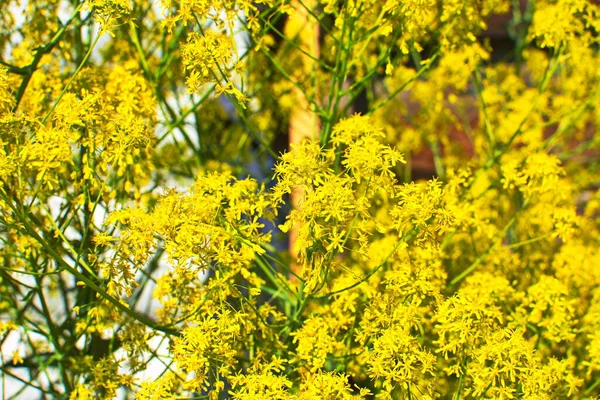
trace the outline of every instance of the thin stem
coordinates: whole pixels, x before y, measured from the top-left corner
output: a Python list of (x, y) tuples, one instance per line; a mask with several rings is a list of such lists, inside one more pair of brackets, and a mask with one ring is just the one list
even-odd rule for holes
[(54, 103), (51, 108), (42, 120), (41, 123), (43, 126), (60, 102), (65, 93), (67, 92), (75, 78), (85, 65), (91, 54), (93, 50), (97, 44), (101, 36), (98, 34), (94, 41), (88, 50), (83, 59), (76, 70), (71, 76), (69, 80), (63, 89), (59, 96)]

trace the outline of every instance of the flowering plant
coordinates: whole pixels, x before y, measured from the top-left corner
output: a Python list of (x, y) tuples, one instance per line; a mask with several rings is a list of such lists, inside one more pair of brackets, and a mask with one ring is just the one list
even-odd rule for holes
[[(0, 325), (2, 387), (6, 398), (268, 399), (514, 399), (594, 398), (600, 394), (600, 201), (598, 161), (600, 114), (599, 5), (585, 0), (406, 0), (265, 0), (255, 1), (9, 0), (0, 10)], [(500, 17), (508, 45), (493, 36), (487, 24)]]

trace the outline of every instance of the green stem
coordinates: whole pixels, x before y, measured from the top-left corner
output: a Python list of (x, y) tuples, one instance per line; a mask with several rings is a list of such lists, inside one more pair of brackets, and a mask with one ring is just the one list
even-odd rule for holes
[(42, 120), (41, 123), (43, 126), (55, 109), (59, 103), (66, 92), (67, 92), (75, 78), (85, 65), (91, 54), (93, 50), (97, 44), (101, 36), (98, 35), (88, 50), (82, 61), (76, 70), (71, 76), (69, 80), (59, 96), (54, 103), (51, 108)]
[(364, 277), (355, 283), (341, 289), (318, 296), (315, 297), (315, 299), (319, 299), (328, 298), (337, 294), (350, 290), (367, 281), (383, 267), (387, 262), (390, 257), (394, 254), (401, 244), (409, 241), (412, 237), (416, 236), (416, 232), (410, 233), (405, 240), (399, 240), (394, 247), (390, 253), (382, 260), (380, 264), (373, 269)]
[(511, 218), (501, 231), (497, 234), (492, 243), (475, 261), (460, 274), (456, 277), (450, 282), (450, 286), (454, 286), (456, 284), (461, 281), (473, 272), (478, 266), (491, 252), (502, 239), (503, 239), (510, 228), (516, 221), (518, 216), (523, 209), (521, 209)]
[(82, 3), (80, 3), (76, 8), (74, 12), (67, 22), (61, 26), (61, 27), (47, 44), (36, 49), (37, 50), (33, 60), (28, 66), (20, 69), (24, 77), (15, 95), (15, 104), (13, 108), (13, 114), (17, 109), (24, 95), (26, 89), (43, 56), (50, 53), (58, 44), (67, 31), (67, 29), (74, 19), (78, 17)]
[(596, 378), (592, 384), (583, 392), (583, 395), (586, 396), (590, 394), (599, 384), (600, 386), (600, 377), (598, 378)]
[(19, 218), (23, 228), (23, 233), (28, 235), (40, 244), (48, 253), (62, 268), (70, 273), (86, 285), (103, 298), (108, 301), (121, 311), (149, 327), (173, 335), (178, 335), (178, 331), (173, 329), (169, 329), (156, 324), (153, 320), (132, 310), (125, 302), (110, 295), (94, 281), (84, 274), (80, 272), (77, 268), (70, 265), (60, 256), (53, 246), (46, 242), (31, 225), (26, 217), (20, 214), (11, 202), (7, 201), (7, 203)]

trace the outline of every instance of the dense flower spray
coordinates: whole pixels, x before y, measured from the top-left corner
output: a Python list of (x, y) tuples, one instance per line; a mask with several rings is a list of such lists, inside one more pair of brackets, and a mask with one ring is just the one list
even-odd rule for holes
[[(599, 5), (585, 0), (510, 1), (280, 0), (249, 1), (12, 0), (0, 9), (0, 329), (2, 390), (7, 398), (107, 399), (421, 399), (588, 399), (600, 396), (600, 233), (599, 148), (600, 104)], [(304, 121), (297, 116), (306, 116), (305, 140), (289, 144), (288, 131)]]

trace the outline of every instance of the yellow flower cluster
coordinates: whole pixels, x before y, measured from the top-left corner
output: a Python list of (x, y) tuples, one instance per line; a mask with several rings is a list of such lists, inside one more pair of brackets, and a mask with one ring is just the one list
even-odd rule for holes
[(586, 0), (511, 1), (505, 0), (322, 0), (262, 1), (232, 0), (163, 0), (158, 4), (131, 0), (11, 0), (0, 11), (0, 375), (0, 390), (13, 398), (110, 399), (121, 396), (146, 400), (187, 398), (256, 400), (385, 399), (587, 399), (600, 397), (600, 139), (596, 133), (600, 127), (600, 5)]
[[(311, 290), (319, 291), (329, 275), (329, 267), (336, 254), (344, 252), (351, 237), (361, 243), (363, 250), (368, 245), (370, 235), (377, 230), (383, 231), (393, 228), (377, 221), (375, 203), (389, 197), (401, 197), (394, 192), (403, 190), (397, 186), (392, 170), (398, 163), (404, 162), (401, 154), (378, 140), (382, 135), (381, 130), (373, 126), (367, 117), (357, 115), (341, 122), (334, 127), (332, 141), (340, 151), (321, 151), (319, 143), (307, 140), (283, 156), (275, 171), (278, 182), (274, 189), (275, 202), (282, 203), (284, 195), (296, 190), (303, 194), (299, 206), (288, 215), (286, 223), (279, 227), (286, 233), (295, 225), (299, 225), (297, 239), (294, 245), (302, 267), (302, 274)], [(411, 229), (412, 225), (401, 220), (397, 229), (402, 236), (405, 228)], [(339, 172), (330, 167), (335, 163)]]

